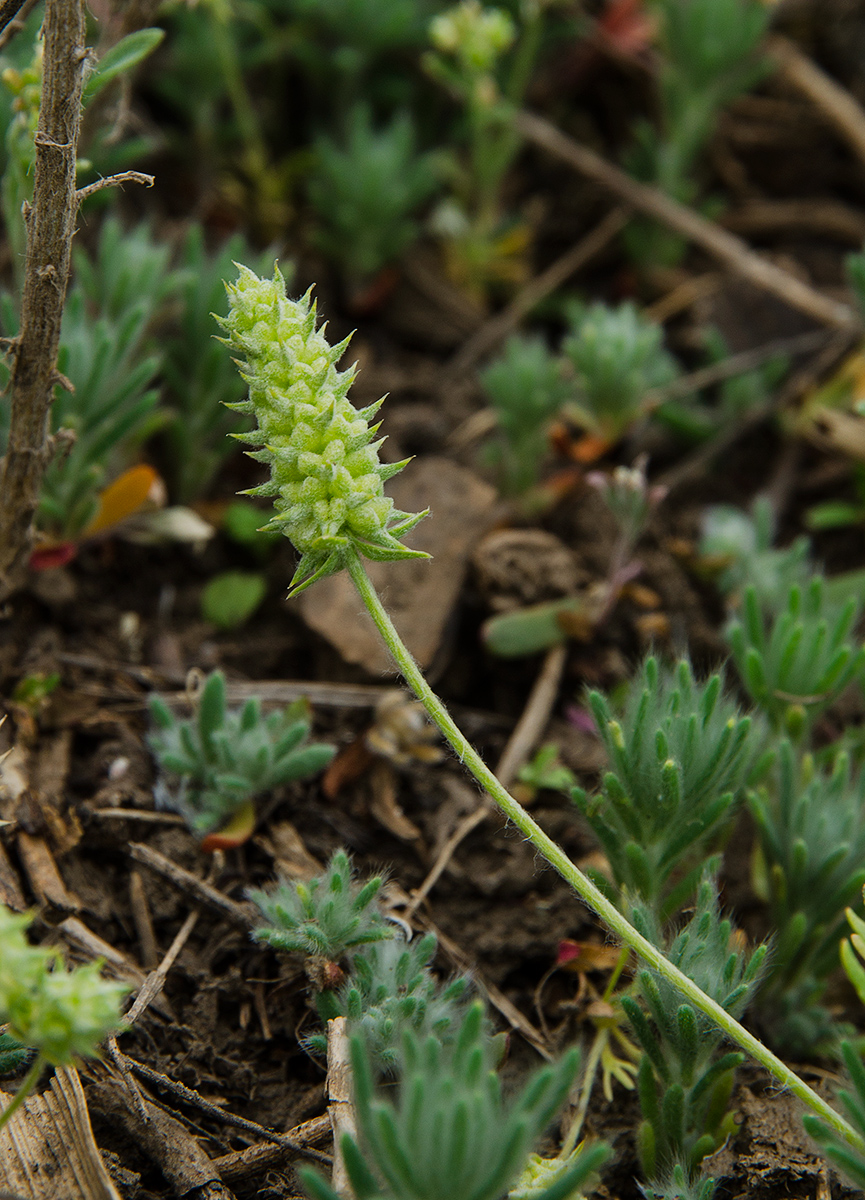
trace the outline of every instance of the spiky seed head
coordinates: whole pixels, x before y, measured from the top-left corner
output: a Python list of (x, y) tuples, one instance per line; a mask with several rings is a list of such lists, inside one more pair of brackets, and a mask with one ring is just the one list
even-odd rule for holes
[(271, 480), (247, 494), (273, 496), (276, 513), (266, 528), (282, 531), (302, 555), (289, 594), (295, 594), (317, 580), (342, 569), (352, 552), (380, 561), (429, 556), (404, 546), (399, 539), (427, 514), (400, 513), (384, 493), (382, 485), (408, 463), (382, 464), (379, 460), (378, 426), (369, 424), (382, 402), (358, 411), (346, 397), (357, 369), (338, 371), (336, 366), (348, 343), (348, 339), (332, 347), (325, 337), (325, 326), (317, 327), (317, 311), (309, 292), (296, 302), (286, 297), (284, 280), (277, 267), (272, 280), (263, 279), (239, 263), (238, 281), (226, 285), (230, 304), (228, 317), (220, 321), (242, 374), (249, 385), (249, 399), (237, 407), (256, 416), (257, 428), (249, 434), (235, 435), (256, 447), (249, 455), (270, 466)]

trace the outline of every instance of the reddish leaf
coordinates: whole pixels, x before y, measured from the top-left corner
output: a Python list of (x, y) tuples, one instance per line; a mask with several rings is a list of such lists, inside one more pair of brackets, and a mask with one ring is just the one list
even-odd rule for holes
[(641, 0), (611, 0), (606, 10), (598, 22), (597, 28), (607, 43), (618, 53), (627, 57), (637, 56), (646, 50), (652, 43), (654, 31), (654, 23), (650, 14), (646, 13)]
[(234, 848), (246, 842), (253, 833), (255, 824), (255, 809), (252, 801), (246, 801), (237, 811), (228, 823), (220, 830), (205, 837), (201, 844), (201, 850), (206, 853)]
[(30, 555), (29, 564), (31, 570), (40, 571), (63, 566), (67, 564), (77, 556), (78, 546), (73, 542), (63, 542), (59, 543), (48, 543), (35, 549)]
[(376, 761), (376, 757), (367, 746), (364, 737), (360, 736), (339, 752), (331, 762), (322, 778), (322, 791), (327, 798), (333, 800), (346, 785), (355, 781), (365, 774)]

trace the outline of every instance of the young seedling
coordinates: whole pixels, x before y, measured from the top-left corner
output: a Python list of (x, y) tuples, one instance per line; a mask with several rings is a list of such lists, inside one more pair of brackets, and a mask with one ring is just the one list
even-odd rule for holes
[(800, 740), (818, 717), (865, 668), (865, 649), (850, 640), (859, 612), (858, 600), (851, 594), (841, 606), (828, 594), (823, 577), (815, 574), (804, 588), (794, 584), (787, 595), (785, 608), (775, 616), (764, 613), (755, 586), (745, 588), (741, 617), (732, 623), (727, 634), (736, 666), (746, 691), (768, 716), (774, 728)]
[(679, 374), (679, 367), (663, 345), (663, 329), (643, 318), (632, 303), (627, 302), (614, 309), (600, 303), (574, 311), (571, 331), (562, 344), (562, 349), (573, 370), (574, 390), (568, 409), (584, 427), (608, 446), (615, 445), (645, 414), (647, 393), (675, 381)]
[(618, 889), (642, 900), (660, 921), (673, 914), (690, 896), (704, 868), (706, 851), (729, 821), (756, 757), (757, 746), (750, 718), (741, 715), (737, 705), (723, 694), (720, 676), (714, 675), (704, 684), (697, 683), (686, 660), (679, 663), (673, 672), (662, 671), (655, 657), (650, 657), (630, 688), (621, 717), (615, 716), (608, 701), (598, 692), (590, 693), (589, 700), (598, 732), (609, 755), (610, 769), (604, 774), (600, 792), (590, 798), (582, 788), (575, 788), (572, 797), (591, 825), (606, 854)]
[[(435, 1037), (442, 1045), (452, 1042), (465, 1011), (469, 980), (462, 976), (441, 987), (429, 968), (437, 947), (435, 936), (428, 934), (407, 944), (398, 936), (364, 947), (354, 954), (345, 982), (338, 988), (321, 991), (315, 999), (317, 1012), (325, 1027), (330, 1019), (345, 1017), (349, 1020), (351, 1031), (362, 1036), (372, 1063), (377, 1069), (392, 1073), (396, 1070), (403, 1031), (409, 1029), (419, 1038)], [(318, 1054), (326, 1054), (327, 1035), (323, 1032), (306, 1038), (305, 1047)]]
[[(661, 397), (654, 411), (654, 419), (688, 442), (701, 442), (728, 429), (770, 403), (772, 395), (789, 370), (790, 360), (787, 355), (778, 353), (754, 368), (722, 380), (710, 402), (693, 395)], [(719, 329), (710, 326), (703, 339), (707, 367), (720, 366), (730, 359), (730, 350)]]
[(818, 1004), (831, 972), (837, 964), (837, 952), (846, 907), (855, 901), (865, 883), (865, 776), (852, 777), (848, 755), (839, 753), (830, 771), (819, 770), (808, 755), (798, 763), (791, 743), (785, 739), (779, 746), (777, 775), (764, 786), (749, 793), (749, 804), (758, 830), (760, 854), (754, 867), (759, 891), (769, 903), (776, 938), (760, 1000), (761, 1009), (776, 1042), (793, 1053), (806, 1052), (834, 1037), (828, 1012)]
[(508, 219), (503, 209), (502, 184), (520, 149), (521, 139), (512, 119), (524, 96), (539, 49), (544, 18), (544, 1), (522, 5), (519, 25), (503, 7), (483, 7), (480, 0), (463, 0), (433, 19), (429, 27), (433, 49), (423, 58), (426, 68), (464, 108), (466, 155), (452, 161), (453, 193), (433, 215), (433, 228), (443, 236), (447, 264), (452, 277), (479, 301), (483, 301), (491, 287), (519, 283), (525, 272), (525, 254), (531, 234), (527, 224)]
[(719, 588), (733, 605), (738, 605), (745, 586), (753, 587), (762, 609), (767, 613), (777, 612), (784, 606), (793, 586), (805, 587), (813, 574), (809, 539), (803, 535), (784, 550), (774, 548), (775, 520), (771, 502), (764, 497), (757, 497), (750, 515), (732, 506), (716, 506), (708, 508), (703, 519), (703, 532), (699, 547), (702, 565), (716, 576)]
[[(556, 1065), (544, 1067), (506, 1104), (492, 1063), (493, 1047), (486, 1032), (483, 1005), (477, 1001), (467, 1010), (452, 1045), (444, 1048), (435, 1037), (421, 1038), (408, 1029), (403, 1034), (399, 1065), (399, 1093), (396, 1102), (376, 1091), (371, 1059), (361, 1036), (351, 1038), (351, 1057), (360, 1144), (346, 1133), (341, 1144), (345, 1165), (356, 1200), (499, 1200), (517, 1182), (532, 1147), (564, 1102), (576, 1074), (577, 1056), (574, 1050)], [(564, 1173), (537, 1194), (537, 1200), (562, 1200), (573, 1195), (607, 1157), (606, 1147), (598, 1146), (579, 1152)], [(337, 1195), (315, 1170), (301, 1170), (302, 1179), (313, 1200), (339, 1200)]]
[(238, 447), (227, 435), (244, 430), (245, 420), (229, 411), (229, 405), (243, 400), (243, 384), (213, 336), (213, 314), (224, 317), (228, 307), (222, 282), (235, 261), (255, 261), (243, 237), (237, 234), (216, 250), (208, 253), (201, 224), (192, 224), (181, 248), (177, 265), (177, 297), (179, 304), (175, 335), (166, 341), (163, 374), (168, 385), (168, 403), (173, 416), (164, 433), (171, 464), (171, 479), (177, 502), (186, 505), (205, 496), (219, 468)]
[[(644, 1119), (637, 1140), (643, 1170), (650, 1182), (670, 1177), (678, 1166), (690, 1184), (697, 1179), (702, 1159), (719, 1148), (734, 1128), (733, 1115), (727, 1111), (735, 1070), (745, 1058), (735, 1051), (718, 1056), (724, 1035), (662, 978), (644, 968), (637, 977), (646, 1013), (632, 996), (623, 997), (622, 1004), (644, 1053), (638, 1072), (638, 1090)], [(698, 890), (694, 915), (669, 944), (668, 957), (722, 1007), (737, 1018), (742, 1015), (756, 989), (767, 950), (764, 945), (747, 958), (737, 948), (731, 921), (719, 917), (716, 880), (705, 877)], [(662, 940), (654, 913), (638, 906), (634, 913), (634, 924), (649, 936)]]
[(179, 811), (194, 833), (204, 838), (201, 849), (208, 850), (239, 844), (251, 835), (255, 817), (253, 801), (257, 795), (320, 771), (329, 763), (335, 751), (333, 746), (316, 743), (304, 745), (311, 728), (305, 704), (263, 716), (259, 699), (250, 697), (239, 711), (227, 711), (224, 675), (217, 670), (206, 679), (198, 699), (197, 712), (193, 720), (180, 720), (158, 696), (151, 699), (150, 714), (156, 728), (146, 739), (162, 771), (172, 778), (172, 785), (161, 779), (158, 792), (164, 804)]
[(36, 1051), (36, 1056), (14, 1098), (0, 1117), (0, 1128), (6, 1124), (34, 1087), (45, 1065), (70, 1066), (77, 1058), (97, 1057), (99, 1044), (122, 1025), (119, 1004), (129, 988), (125, 984), (103, 979), (100, 973), (102, 964), (98, 961), (68, 972), (57, 949), (30, 946), (23, 933), (33, 916), (15, 914), (0, 906), (0, 1024), (7, 1023), (9, 1036), (23, 1046)]
[(335, 963), (360, 947), (395, 937), (395, 927), (387, 922), (378, 908), (377, 897), (383, 881), (381, 876), (373, 877), (362, 885), (355, 880), (349, 858), (344, 851), (336, 851), (325, 873), (307, 883), (284, 880), (272, 891), (250, 891), (250, 899), (256, 904), (267, 923), (254, 931), (254, 938), (284, 952), (294, 952)]
[[(395, 514), (381, 487), (384, 479), (406, 465), (381, 466), (368, 421), (378, 404), (359, 413), (346, 398), (352, 372), (339, 373), (335, 365), (346, 345), (332, 348), (315, 328), (316, 317), (308, 296), (297, 302), (288, 301), (278, 270), (272, 283), (241, 266), (238, 282), (228, 286), (231, 309), (225, 324), (228, 345), (245, 360), (241, 365), (250, 384), (249, 410), (257, 416), (259, 430), (254, 443), (263, 447), (255, 456), (271, 466), (272, 479), (258, 491), (274, 497), (277, 514), (272, 523), (291, 537), (302, 556), (292, 584), (294, 592), (345, 566), (372, 619), (405, 678), (464, 765), (522, 833), (604, 921), (652, 969), (682, 992), (688, 1002), (705, 1014), (852, 1145), (865, 1149), (865, 1139), (771, 1051), (694, 983), (625, 918), (616, 906), (568, 857), (500, 783), (462, 733), (402, 642), (363, 565), (362, 556), (391, 559), (423, 556), (398, 541), (424, 514)], [(377, 1194), (375, 1181), (364, 1168), (358, 1200)]]
[[(757, 0), (652, 0), (658, 15), (658, 37), (660, 56), (658, 91), (660, 118), (658, 127), (643, 119), (637, 126), (628, 165), (637, 178), (657, 185), (674, 198), (690, 205), (697, 198), (699, 187), (695, 172), (704, 149), (714, 132), (722, 109), (740, 94), (753, 86), (769, 71), (769, 61), (758, 52), (771, 12)], [(657, 226), (640, 220), (626, 233), (626, 241), (636, 261), (646, 265), (676, 265), (685, 250), (683, 239)]]
[(501, 356), (480, 373), (481, 385), (489, 398), (497, 418), (497, 432), (489, 448), (489, 456), (500, 474), (502, 490), (506, 495), (523, 496), (539, 482), (541, 464), (549, 451), (549, 427), (568, 395), (569, 387), (563, 374), (561, 361), (551, 353), (542, 337), (514, 336), (508, 340)]
[[(852, 1146), (824, 1121), (812, 1114), (807, 1114), (803, 1119), (806, 1130), (818, 1143), (825, 1154), (857, 1188), (865, 1188), (865, 1150)], [(865, 1068), (860, 1055), (848, 1041), (840, 1047), (852, 1088), (840, 1089), (838, 1095), (851, 1123), (865, 1135)]]
[(438, 188), (439, 176), (436, 155), (418, 153), (413, 119), (407, 111), (399, 112), (389, 124), (375, 128), (368, 105), (356, 105), (349, 115), (346, 136), (342, 142), (322, 135), (315, 141), (316, 164), (309, 184), (309, 196), (321, 222), (318, 243), (332, 261), (340, 265), (350, 292), (357, 295), (383, 268), (394, 262), (419, 233), (416, 213)]

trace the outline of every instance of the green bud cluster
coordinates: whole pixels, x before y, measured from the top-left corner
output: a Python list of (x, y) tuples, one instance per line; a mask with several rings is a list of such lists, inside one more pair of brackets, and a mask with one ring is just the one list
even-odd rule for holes
[(251, 433), (235, 435), (258, 448), (249, 455), (271, 467), (271, 479), (247, 494), (273, 497), (277, 513), (266, 528), (281, 530), (302, 555), (291, 585), (291, 595), (343, 567), (353, 553), (379, 561), (428, 556), (406, 547), (398, 540), (427, 514), (400, 513), (383, 491), (383, 483), (403, 469), (409, 459), (392, 465), (379, 463), (378, 425), (369, 425), (383, 401), (357, 411), (346, 397), (357, 370), (338, 371), (336, 366), (350, 339), (331, 347), (324, 335), (324, 327), (316, 329), (317, 312), (309, 293), (297, 301), (288, 300), (278, 267), (272, 281), (262, 279), (240, 264), (238, 282), (227, 286), (230, 305), (228, 317), (221, 321), (227, 345), (239, 356), (238, 364), (249, 387), (249, 398), (232, 407), (256, 417), (258, 428)]
[(386, 921), (376, 905), (383, 878), (376, 876), (362, 885), (354, 879), (351, 863), (347, 854), (340, 850), (334, 854), (325, 872), (307, 883), (283, 880), (271, 891), (250, 891), (249, 897), (256, 904), (267, 923), (253, 931), (254, 940), (270, 944), (277, 950), (302, 953), (336, 962), (353, 948), (393, 937), (395, 928)]
[(100, 1043), (120, 1026), (119, 1005), (128, 985), (101, 978), (101, 962), (95, 962), (67, 972), (58, 950), (30, 945), (23, 934), (32, 919), (29, 915), (17, 915), (0, 907), (0, 1023), (8, 1023), (8, 1034), (24, 1046), (35, 1049), (43, 1060), (55, 1066), (70, 1065), (77, 1057), (95, 1057)]
[(483, 74), (491, 71), (500, 57), (510, 48), (516, 38), (516, 28), (509, 14), (500, 8), (483, 8), (478, 0), (463, 0), (460, 4), (435, 17), (430, 25), (430, 36), (434, 46), (439, 52), (453, 56), (466, 76)]

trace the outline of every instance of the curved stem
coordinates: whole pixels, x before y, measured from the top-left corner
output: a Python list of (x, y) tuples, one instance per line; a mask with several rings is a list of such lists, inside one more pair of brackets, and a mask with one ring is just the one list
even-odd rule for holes
[(417, 664), (404, 644), (382, 604), (359, 556), (352, 550), (348, 556), (347, 567), (360, 596), (404, 677), (461, 761), (506, 815), (618, 938), (640, 956), (646, 964), (679, 989), (686, 999), (716, 1023), (731, 1041), (737, 1044), (818, 1115), (838, 1134), (861, 1152), (865, 1153), (865, 1139), (778, 1057), (669, 961), (661, 951), (637, 931), (617, 909), (505, 789), (459, 729), (441, 700), (430, 687)]
[(33, 1089), (45, 1064), (46, 1060), (41, 1055), (37, 1055), (17, 1091), (13, 1099), (4, 1112), (0, 1113), (0, 1131), (5, 1126)]

